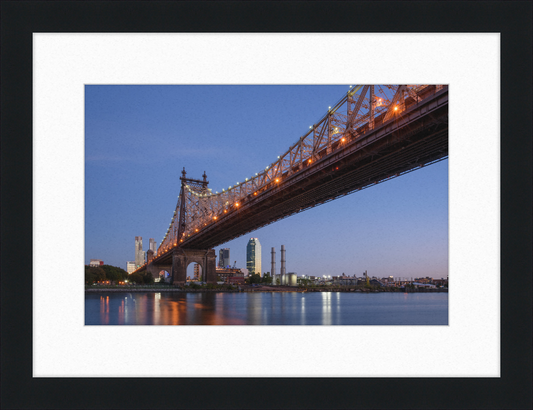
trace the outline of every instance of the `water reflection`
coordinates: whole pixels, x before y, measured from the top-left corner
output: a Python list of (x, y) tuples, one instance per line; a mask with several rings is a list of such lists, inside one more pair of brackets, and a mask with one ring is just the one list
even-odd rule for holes
[(331, 292), (321, 292), (322, 298), (322, 324), (327, 325), (331, 325)]
[(408, 294), (398, 293), (363, 294), (328, 292), (306, 293), (285, 292), (223, 293), (208, 292), (202, 293), (141, 292), (137, 293), (111, 293), (105, 294), (86, 294), (85, 313), (86, 324), (95, 325), (197, 325), (263, 325), (267, 324), (282, 325), (385, 325), (448, 324), (448, 295), (444, 293)]

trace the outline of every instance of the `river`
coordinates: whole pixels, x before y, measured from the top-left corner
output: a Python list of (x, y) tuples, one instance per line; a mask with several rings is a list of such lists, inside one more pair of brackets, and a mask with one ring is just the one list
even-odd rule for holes
[(313, 293), (291, 292), (274, 292), (234, 293), (212, 292), (187, 293), (175, 292), (150, 292), (128, 293), (103, 292), (85, 294), (85, 325), (92, 325), (448, 325), (448, 293), (375, 293), (317, 292)]

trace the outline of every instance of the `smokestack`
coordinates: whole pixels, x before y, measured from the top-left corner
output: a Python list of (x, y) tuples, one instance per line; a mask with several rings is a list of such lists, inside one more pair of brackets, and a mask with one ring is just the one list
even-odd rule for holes
[(275, 285), (275, 273), (276, 269), (275, 254), (275, 249), (273, 246), (271, 249), (271, 270), (272, 284)]
[(286, 284), (286, 270), (285, 261), (286, 263), (285, 254), (285, 246), (283, 245), (281, 245), (281, 266), (280, 275), (281, 273), (280, 281), (282, 285)]

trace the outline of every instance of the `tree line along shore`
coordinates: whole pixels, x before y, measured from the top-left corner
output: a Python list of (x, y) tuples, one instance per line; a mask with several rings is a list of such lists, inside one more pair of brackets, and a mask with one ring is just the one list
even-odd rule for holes
[(359, 285), (348, 285), (324, 284), (318, 285), (312, 284), (308, 281), (302, 282), (297, 286), (271, 286), (272, 277), (268, 274), (263, 277), (257, 274), (251, 274), (245, 285), (213, 283), (206, 284), (194, 282), (189, 282), (182, 286), (177, 286), (164, 282), (155, 282), (153, 276), (147, 272), (143, 274), (135, 273), (129, 274), (123, 269), (109, 265), (104, 265), (93, 267), (85, 265), (85, 291), (90, 292), (159, 292), (163, 291), (180, 292), (200, 292), (204, 291), (231, 292), (356, 292), (364, 293), (385, 292), (427, 293), (448, 292), (448, 287), (434, 288), (422, 288), (408, 284), (402, 287), (374, 285), (367, 283)]

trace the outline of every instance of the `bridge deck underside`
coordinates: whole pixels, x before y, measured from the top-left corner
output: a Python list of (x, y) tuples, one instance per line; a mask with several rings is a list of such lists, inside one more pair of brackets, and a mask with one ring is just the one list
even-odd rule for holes
[[(286, 217), (376, 183), (446, 157), (448, 153), (448, 102), (447, 91), (429, 101), (412, 108), (398, 120), (388, 123), (345, 144), (344, 148), (335, 151), (287, 178), (281, 184), (271, 187), (256, 197), (252, 197), (242, 203), (241, 207), (182, 243), (183, 248), (196, 249), (208, 249)], [(161, 259), (170, 258), (169, 254), (160, 256)]]

